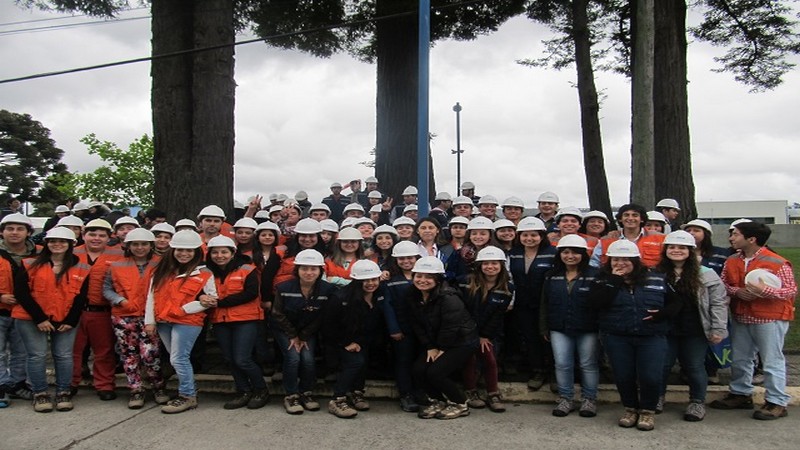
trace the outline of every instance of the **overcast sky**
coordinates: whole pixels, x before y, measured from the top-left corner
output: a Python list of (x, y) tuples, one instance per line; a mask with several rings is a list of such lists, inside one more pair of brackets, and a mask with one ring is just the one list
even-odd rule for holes
[[(507, 23), (498, 32), (471, 42), (440, 42), (432, 49), (430, 68), (430, 131), (436, 135), (432, 148), (438, 189), (456, 193), (455, 120), (454, 103), (462, 104), (462, 179), (475, 182), (478, 195), (492, 194), (501, 199), (514, 194), (533, 207), (540, 192), (550, 189), (560, 195), (562, 205), (588, 206), (583, 170), (579, 116), (574, 69), (562, 71), (529, 68), (516, 64), (515, 60), (541, 56), (541, 40), (551, 35), (545, 28), (519, 17)], [(329, 182), (368, 177), (372, 170), (361, 165), (375, 144), (375, 66), (362, 63), (344, 54), (321, 60), (299, 52), (280, 51), (259, 43), (236, 47), (236, 138), (235, 197), (241, 201), (253, 194), (309, 192), (312, 203), (327, 195)], [(691, 141), (697, 200), (800, 200), (800, 120), (798, 116), (800, 73), (792, 71), (777, 90), (753, 95), (730, 75), (710, 72), (722, 50), (694, 42), (689, 47), (689, 97)], [(0, 108), (31, 115), (52, 131), (52, 137), (65, 152), (64, 160), (72, 171), (92, 171), (100, 161), (87, 154), (79, 139), (90, 133), (123, 146), (151, 130), (149, 63), (138, 64), (0, 85)], [(84, 17), (8, 26), (12, 22), (63, 17), (57, 14), (23, 10), (4, 0), (0, 5), (0, 79), (148, 56), (150, 52), (149, 19), (49, 31), (4, 34), (11, 30), (94, 20)], [(604, 95), (601, 112), (604, 149), (613, 205), (627, 202), (630, 178), (630, 84), (620, 75), (597, 73), (597, 85)], [(125, 12), (123, 18), (148, 16), (148, 9)]]

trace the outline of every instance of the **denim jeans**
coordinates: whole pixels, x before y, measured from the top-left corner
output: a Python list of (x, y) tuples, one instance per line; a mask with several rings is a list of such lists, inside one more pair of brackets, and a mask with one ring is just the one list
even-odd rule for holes
[(677, 357), (683, 373), (687, 376), (689, 388), (689, 399), (694, 400), (705, 401), (708, 382), (708, 376), (705, 366), (706, 355), (708, 350), (708, 342), (705, 336), (667, 336), (668, 350), (663, 371), (663, 378), (662, 395), (666, 393), (667, 380)]
[(4, 387), (12, 387), (26, 380), (27, 376), (26, 365), (26, 354), (24, 345), (19, 333), (14, 324), (15, 319), (4, 316), (0, 316), (0, 389)]
[(786, 366), (783, 350), (784, 339), (789, 327), (789, 321), (775, 321), (764, 324), (742, 324), (732, 319), (731, 328), (732, 357), (730, 391), (732, 394), (751, 395), (753, 391), (752, 378), (756, 351), (760, 354), (763, 363), (765, 396), (765, 400), (773, 404), (784, 406), (788, 405), (790, 397), (786, 392)]
[(258, 321), (242, 321), (238, 322), (217, 323), (213, 325), (213, 329), (223, 355), (230, 367), (237, 392), (249, 392), (266, 389), (266, 385), (261, 368), (256, 363), (253, 357), (258, 331)]
[(333, 391), (334, 397), (339, 397), (343, 396), (347, 393), (357, 390), (363, 391), (365, 386), (365, 379), (369, 348), (365, 346), (357, 352), (350, 352), (341, 347), (335, 350), (339, 358), (339, 369)]
[(178, 377), (179, 386), (178, 391), (181, 396), (188, 397), (196, 397), (196, 389), (194, 379), (194, 371), (190, 359), (190, 355), (193, 347), (203, 327), (198, 326), (160, 322), (157, 325), (158, 334), (162, 341), (170, 356), (170, 362), (174, 369)]
[(404, 334), (404, 338), (400, 341), (390, 340), (394, 354), (395, 376), (396, 386), (401, 397), (412, 395), (414, 391), (414, 387), (411, 372), (412, 366), (417, 353), (418, 344), (414, 335)]
[[(46, 392), (48, 388), (46, 373), (46, 354), (48, 346), (48, 333), (41, 332), (33, 321), (25, 320), (15, 320), (15, 326), (19, 332), (25, 347), (27, 358), (27, 371), (31, 384), (32, 392), (37, 393)], [(55, 368), (57, 392), (69, 391), (72, 374), (73, 364), (72, 351), (77, 329), (73, 328), (65, 332), (49, 332), (51, 351)]]
[(624, 407), (638, 409), (655, 410), (662, 387), (664, 357), (667, 350), (667, 344), (665, 335), (644, 336), (603, 334), (601, 338), (611, 364), (617, 389)]
[(574, 388), (575, 356), (577, 352), (581, 373), (581, 397), (589, 399), (597, 399), (599, 379), (598, 352), (599, 348), (598, 333), (590, 332), (568, 334), (556, 331), (550, 331), (550, 340), (555, 362), (555, 371), (559, 396), (570, 399), (574, 398)]
[(299, 393), (312, 391), (316, 381), (316, 368), (315, 361), (316, 339), (313, 337), (306, 341), (308, 347), (303, 349), (299, 352), (293, 349), (289, 350), (289, 339), (287, 335), (278, 329), (278, 327), (274, 327), (274, 337), (283, 355), (283, 376), (282, 383), (286, 395), (290, 395)]

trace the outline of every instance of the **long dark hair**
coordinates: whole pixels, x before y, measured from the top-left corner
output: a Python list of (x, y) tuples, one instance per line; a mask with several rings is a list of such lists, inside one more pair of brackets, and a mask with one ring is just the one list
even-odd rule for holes
[[(489, 291), (485, 275), (481, 269), (482, 262), (475, 262), (475, 269), (469, 277), (468, 290), (470, 296), (473, 297), (478, 294), (480, 294), (481, 302), (484, 303), (487, 301), (487, 295)], [(503, 261), (498, 261), (501, 266), (501, 270), (498, 276), (495, 287), (492, 290), (503, 293), (511, 294), (509, 287), (510, 277)]]
[(583, 273), (589, 266), (590, 258), (587, 249), (576, 247), (563, 247), (558, 249), (554, 261), (553, 267), (550, 272), (550, 274), (561, 274), (566, 273), (566, 264), (562, 261), (561, 256), (563, 250), (569, 249), (581, 255), (581, 260), (578, 264), (578, 272)]
[(436, 245), (440, 247), (449, 243), (442, 232), (442, 226), (440, 222), (436, 219), (430, 216), (428, 216), (418, 220), (414, 228), (414, 234), (412, 240), (415, 240), (415, 242), (420, 242), (420, 238), (418, 232), (420, 225), (426, 222), (433, 224), (437, 230), (437, 234), (434, 241)]
[(157, 265), (153, 273), (153, 288), (158, 288), (170, 278), (182, 274), (189, 274), (196, 269), (203, 259), (203, 251), (200, 247), (194, 249), (194, 256), (188, 263), (184, 264), (178, 263), (174, 256), (175, 248), (169, 248)]
[[(403, 271), (399, 266), (397, 262), (397, 258), (393, 256), (389, 256), (386, 265), (389, 272), (391, 276), (405, 275)], [(418, 259), (422, 256), (416, 255), (416, 259)]]
[(683, 266), (680, 278), (677, 278), (675, 272), (675, 263), (666, 256), (667, 246), (665, 243), (661, 253), (661, 259), (656, 270), (665, 273), (666, 282), (677, 292), (691, 298), (696, 301), (699, 290), (703, 285), (700, 275), (700, 264), (691, 248), (689, 248), (689, 256)]
[[(305, 249), (299, 244), (299, 233), (295, 233), (290, 239), (287, 243), (287, 250), (285, 254), (286, 257), (294, 257), (301, 251)], [(325, 244), (321, 237), (321, 233), (316, 233), (317, 242), (313, 249), (319, 252), (324, 255), (327, 253)]]
[[(640, 257), (627, 257), (633, 263), (633, 269), (627, 278), (632, 282), (631, 285), (643, 285), (647, 276), (648, 269), (641, 261)], [(602, 268), (602, 273), (606, 275), (612, 275), (611, 261), (613, 257), (609, 257)]]
[[(71, 240), (65, 239), (68, 243), (68, 248), (64, 256), (63, 266), (61, 272), (56, 275), (56, 281), (60, 282), (62, 276), (68, 272), (70, 268), (79, 263), (79, 258), (73, 254), (74, 243)], [(32, 270), (40, 266), (51, 263), (52, 259), (52, 253), (47, 245), (46, 239), (45, 244), (41, 252), (36, 257), (30, 268)]]
[(276, 248), (278, 244), (278, 233), (273, 230), (267, 229), (257, 230), (254, 236), (254, 247), (252, 251), (252, 260), (254, 264), (260, 271), (265, 266), (263, 248), (259, 241), (260, 235), (265, 232), (271, 232), (275, 239), (270, 249), (269, 258), (276, 257)]

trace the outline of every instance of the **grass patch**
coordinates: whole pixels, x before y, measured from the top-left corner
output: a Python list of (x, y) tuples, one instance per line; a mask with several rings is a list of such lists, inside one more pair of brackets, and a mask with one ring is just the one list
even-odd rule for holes
[[(791, 323), (787, 334), (785, 338), (784, 349), (785, 352), (800, 352), (800, 320), (799, 322), (796, 312), (796, 319)], [(795, 279), (796, 281), (800, 281), (800, 248), (782, 248), (774, 250), (779, 254), (790, 261), (792, 263)], [(797, 306), (797, 297), (795, 303)]]

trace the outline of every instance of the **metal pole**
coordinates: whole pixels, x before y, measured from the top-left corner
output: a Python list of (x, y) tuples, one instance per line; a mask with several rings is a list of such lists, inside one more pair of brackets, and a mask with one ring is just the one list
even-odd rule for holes
[(461, 177), (461, 153), (464, 153), (461, 149), (460, 124), (460, 114), (462, 107), (458, 101), (453, 107), (453, 109), (456, 113), (456, 149), (454, 152), (457, 156), (457, 183), (456, 196), (460, 195)]
[(418, 99), (418, 130), (417, 155), (418, 217), (426, 217), (428, 213), (429, 187), (429, 89), (429, 59), (430, 37), (430, 0), (419, 0), (419, 35), (418, 42), (419, 46)]

